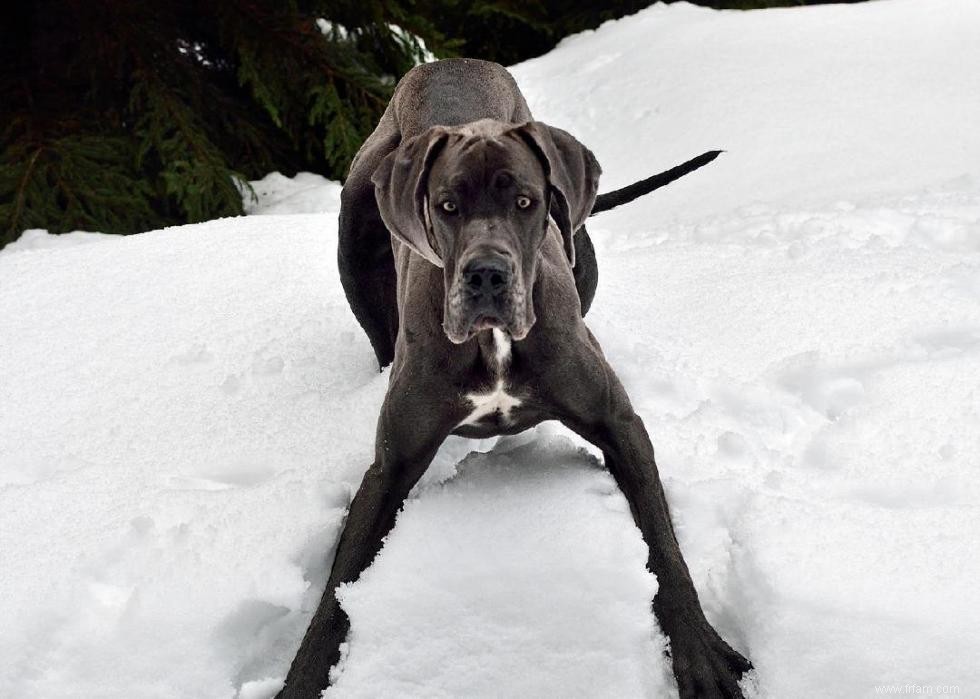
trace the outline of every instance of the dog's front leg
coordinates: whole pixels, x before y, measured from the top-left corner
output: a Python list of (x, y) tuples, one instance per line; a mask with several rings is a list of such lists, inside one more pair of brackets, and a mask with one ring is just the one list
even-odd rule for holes
[(339, 661), (340, 649), (349, 629), (349, 620), (337, 601), (335, 592), (339, 585), (356, 580), (381, 549), (382, 541), (394, 524), (397, 514), (409, 492), (427, 468), (439, 447), (455, 423), (444, 402), (425, 400), (432, 395), (419, 386), (407, 387), (394, 380), (389, 388), (378, 424), (375, 461), (366, 473), (352, 501), (323, 596), (288, 673), (284, 687), (278, 696), (283, 699), (316, 699), (329, 683), (329, 670)]
[(752, 664), (729, 646), (706, 620), (694, 586), (674, 533), (667, 503), (655, 462), (653, 448), (642, 421), (634, 412), (624, 388), (604, 360), (599, 359), (600, 368), (594, 366), (579, 375), (591, 377), (593, 385), (587, 388), (592, 400), (566, 401), (562, 422), (602, 450), (606, 465), (629, 502), (634, 519), (649, 547), (648, 568), (657, 576), (659, 589), (653, 602), (653, 609), (663, 632), (668, 636), (674, 672), (681, 698), (743, 697), (737, 682)]

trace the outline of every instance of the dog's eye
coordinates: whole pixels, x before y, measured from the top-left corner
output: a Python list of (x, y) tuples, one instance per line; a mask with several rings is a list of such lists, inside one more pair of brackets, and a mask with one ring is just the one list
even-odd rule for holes
[(456, 213), (457, 207), (455, 203), (451, 201), (445, 201), (440, 205), (442, 210), (447, 213)]
[(518, 196), (516, 202), (518, 209), (526, 209), (530, 207), (532, 202), (530, 198), (526, 196)]

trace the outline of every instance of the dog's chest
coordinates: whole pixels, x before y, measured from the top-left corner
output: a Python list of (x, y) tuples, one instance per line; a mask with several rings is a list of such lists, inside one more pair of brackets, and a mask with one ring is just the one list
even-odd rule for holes
[(477, 427), (492, 424), (506, 426), (512, 423), (514, 410), (522, 404), (522, 400), (514, 395), (510, 389), (507, 370), (511, 359), (511, 338), (501, 330), (492, 329), (492, 346), (485, 354), (494, 382), (489, 390), (465, 393), (463, 397), (470, 405), (472, 409), (469, 415), (459, 423), (456, 427), (469, 426)]

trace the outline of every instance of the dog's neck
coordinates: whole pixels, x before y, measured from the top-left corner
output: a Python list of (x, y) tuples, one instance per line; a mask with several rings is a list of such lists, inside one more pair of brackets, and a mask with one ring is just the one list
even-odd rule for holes
[(495, 328), (480, 331), (476, 336), (482, 358), (485, 364), (492, 374), (499, 376), (505, 374), (512, 356), (512, 339), (506, 331)]

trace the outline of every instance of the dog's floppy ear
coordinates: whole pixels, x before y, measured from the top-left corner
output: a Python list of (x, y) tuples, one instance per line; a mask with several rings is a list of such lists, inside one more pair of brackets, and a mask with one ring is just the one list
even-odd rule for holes
[(567, 132), (540, 122), (531, 121), (519, 126), (513, 131), (526, 142), (542, 163), (549, 184), (550, 212), (562, 235), (566, 254), (573, 268), (575, 263), (574, 244), (574, 234), (583, 224), (591, 212), (596, 196), (601, 169), (592, 152)]
[(401, 143), (398, 148), (384, 158), (373, 173), (372, 180), (375, 186), (375, 196), (383, 222), (391, 233), (415, 252), (436, 266), (443, 267), (443, 261), (434, 247), (425, 210), (425, 202), (428, 176), (434, 161), (445, 145), (449, 133), (445, 128), (436, 126), (421, 134)]

